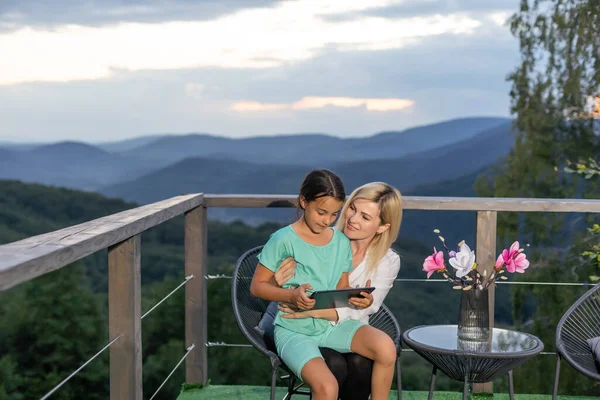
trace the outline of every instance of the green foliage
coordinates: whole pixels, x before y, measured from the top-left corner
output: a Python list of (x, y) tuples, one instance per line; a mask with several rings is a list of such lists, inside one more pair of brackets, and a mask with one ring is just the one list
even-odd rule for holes
[[(84, 285), (83, 267), (74, 265), (4, 292), (0, 298), (0, 350), (1, 357), (0, 362), (0, 398), (19, 400), (41, 397), (93, 355), (108, 342), (106, 318), (99, 305), (99, 298)], [(96, 359), (56, 393), (52, 398), (61, 399), (104, 399), (107, 395), (106, 367), (108, 358), (104, 355)]]
[[(508, 77), (511, 84), (511, 110), (515, 116), (514, 132), (516, 136), (515, 146), (506, 159), (490, 173), (480, 177), (475, 185), (479, 196), (535, 198), (597, 198), (600, 193), (598, 183), (573, 179), (573, 172), (589, 179), (596, 174), (593, 160), (599, 153), (597, 109), (594, 105), (600, 89), (600, 54), (597, 50), (597, 33), (600, 28), (600, 9), (596, 1), (571, 0), (522, 0), (520, 8), (510, 19), (511, 32), (520, 42), (521, 62)], [(498, 217), (498, 241), (501, 246), (517, 238), (531, 243), (530, 259), (536, 260), (528, 270), (526, 276), (527, 281), (560, 282), (586, 282), (590, 276), (598, 275), (596, 258), (589, 253), (590, 236), (576, 233), (584, 229), (578, 220), (590, 219), (585, 216), (568, 216), (558, 213), (500, 213)], [(548, 352), (554, 349), (555, 329), (563, 313), (586, 289), (579, 287), (569, 287), (558, 290), (552, 286), (516, 286), (512, 289), (514, 322), (517, 328), (529, 331), (542, 339)], [(527, 370), (515, 375), (516, 385), (525, 385), (530, 392), (550, 392), (554, 367), (553, 360), (540, 356), (527, 363)], [(600, 388), (568, 366), (561, 371), (560, 392), (582, 395), (600, 394)], [(581, 161), (574, 165), (564, 161), (570, 159), (589, 160), (589, 165)]]

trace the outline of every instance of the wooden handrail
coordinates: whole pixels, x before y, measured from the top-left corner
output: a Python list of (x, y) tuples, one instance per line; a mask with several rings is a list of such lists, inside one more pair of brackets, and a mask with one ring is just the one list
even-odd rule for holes
[(61, 268), (87, 256), (128, 239), (203, 204), (204, 198), (203, 194), (193, 194), (173, 198), (132, 209), (52, 232), (27, 238), (19, 241), (0, 246), (0, 291), (4, 290), (42, 275)]
[[(437, 197), (403, 196), (403, 209), (418, 210), (439, 210), (478, 211), (532, 212), (591, 212), (596, 213), (600, 212), (600, 200), (580, 199), (552, 199), (498, 198), (462, 197)], [(260, 208), (297, 207), (297, 195), (263, 195), (233, 194), (223, 195), (205, 194), (205, 207)]]

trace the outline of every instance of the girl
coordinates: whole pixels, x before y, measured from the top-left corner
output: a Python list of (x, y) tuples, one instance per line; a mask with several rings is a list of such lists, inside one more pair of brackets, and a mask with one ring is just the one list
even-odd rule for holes
[[(349, 286), (348, 274), (352, 269), (352, 253), (349, 239), (341, 232), (330, 228), (342, 207), (345, 196), (343, 184), (335, 174), (327, 170), (314, 170), (307, 175), (302, 184), (298, 201), (303, 212), (298, 221), (274, 233), (262, 250), (250, 289), (253, 295), (266, 300), (289, 303), (302, 310), (308, 310), (314, 306), (314, 301), (308, 297), (307, 290), (328, 290)], [(319, 347), (327, 347), (342, 353), (354, 352), (373, 360), (373, 367), (371, 387), (372, 400), (383, 400), (388, 398), (393, 377), (396, 352), (394, 344), (388, 335), (358, 320), (348, 319), (335, 325), (322, 318), (283, 318), (279, 311), (275, 319), (275, 343), (278, 353), (287, 366), (310, 386), (314, 400), (336, 400), (338, 396), (338, 383), (322, 358)], [(291, 256), (297, 264), (294, 275), (280, 289), (271, 283), (283, 260)]]
[[(285, 318), (304, 318), (311, 317), (328, 319), (335, 323), (339, 323), (347, 319), (355, 319), (368, 323), (369, 316), (378, 311), (394, 282), (400, 268), (400, 258), (390, 247), (397, 238), (402, 218), (402, 197), (398, 190), (384, 182), (372, 182), (357, 188), (349, 197), (336, 224), (336, 229), (342, 232), (350, 239), (353, 269), (349, 275), (350, 285), (354, 287), (374, 286), (376, 290), (371, 294), (364, 293), (364, 299), (353, 298), (350, 303), (355, 307), (345, 307), (332, 310), (314, 310), (284, 315)], [(371, 379), (372, 361), (354, 353), (341, 354), (331, 349), (321, 348), (321, 352), (338, 381), (341, 400), (367, 400), (371, 391)], [(295, 263), (290, 259), (286, 259), (274, 276), (278, 286), (283, 286), (294, 273)], [(280, 307), (283, 311), (292, 312), (289, 308)]]

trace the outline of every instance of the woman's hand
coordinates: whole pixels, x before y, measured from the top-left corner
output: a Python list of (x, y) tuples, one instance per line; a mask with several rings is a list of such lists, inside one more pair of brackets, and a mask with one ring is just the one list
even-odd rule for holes
[[(352, 297), (349, 301), (350, 304), (360, 309), (365, 309), (369, 307), (373, 304), (373, 298), (372, 294), (365, 292), (360, 292), (363, 297), (363, 298), (356, 297)], [(368, 280), (365, 285), (365, 287), (370, 287), (371, 283), (371, 280)]]
[(296, 267), (296, 262), (291, 256), (283, 260), (280, 266), (275, 273), (273, 277), (275, 284), (281, 287), (290, 279), (294, 276), (294, 271)]
[(301, 319), (313, 317), (318, 318), (317, 314), (318, 310), (302, 311), (296, 311), (287, 304), (279, 303), (278, 309), (282, 312), (281, 317), (288, 319)]

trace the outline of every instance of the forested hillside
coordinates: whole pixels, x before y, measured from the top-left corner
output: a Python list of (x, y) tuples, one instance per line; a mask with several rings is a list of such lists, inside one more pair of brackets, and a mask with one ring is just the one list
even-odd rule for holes
[[(107, 251), (101, 251), (65, 268), (16, 287), (0, 294), (0, 326), (4, 327), (0, 333), (0, 399), (19, 399), (38, 398), (109, 341), (107, 330)], [(0, 181), (0, 244), (51, 231), (131, 208), (137, 204), (102, 197), (96, 194), (11, 181)], [(143, 321), (144, 391), (149, 397), (184, 353), (184, 291), (180, 290)], [(143, 313), (183, 281), (183, 216), (143, 233), (142, 251)], [(431, 284), (414, 284), (398, 282), (386, 301), (404, 328), (425, 323), (454, 322), (459, 303), (448, 300), (456, 297), (447, 285)], [(208, 241), (209, 273), (231, 275), (236, 259), (247, 249), (265, 243), (271, 233), (281, 226), (272, 222), (253, 227), (239, 221), (225, 223), (210, 221)], [(268, 360), (252, 349), (215, 347), (209, 349), (209, 377), (213, 383), (238, 384), (269, 384)], [(209, 280), (209, 342), (244, 343), (231, 312), (229, 279)], [(102, 356), (85, 368), (83, 372), (52, 397), (58, 399), (105, 399), (108, 392), (108, 357)], [(402, 258), (401, 277), (422, 278), (421, 263), (430, 250), (429, 245), (410, 239), (400, 239), (395, 246)], [(404, 368), (404, 374), (413, 378), (406, 384), (407, 389), (424, 389), (427, 379), (427, 365), (422, 362), (412, 362)], [(161, 391), (159, 398), (173, 399), (184, 379), (182, 366)]]

